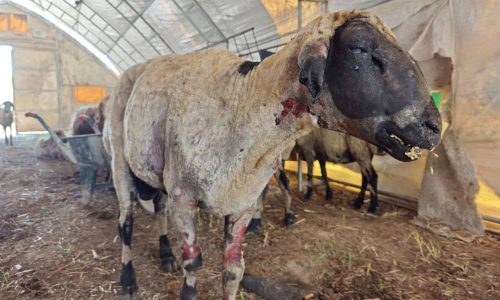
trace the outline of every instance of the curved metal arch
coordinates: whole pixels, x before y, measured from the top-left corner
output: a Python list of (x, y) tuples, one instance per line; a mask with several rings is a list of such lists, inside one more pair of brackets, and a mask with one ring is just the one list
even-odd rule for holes
[(72, 28), (52, 14), (46, 11), (42, 8), (40, 4), (37, 4), (32, 1), (24, 0), (12, 0), (5, 2), (16, 5), (21, 8), (31, 12), (39, 16), (62, 31), (68, 35), (72, 38), (101, 62), (116, 75), (120, 75), (121, 71), (109, 57), (94, 45), (82, 35), (74, 30)]

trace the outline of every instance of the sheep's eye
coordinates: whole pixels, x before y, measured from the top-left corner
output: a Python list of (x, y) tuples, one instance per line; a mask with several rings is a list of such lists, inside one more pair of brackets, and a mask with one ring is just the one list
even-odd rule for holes
[(348, 49), (351, 53), (358, 54), (365, 53), (367, 52), (366, 49), (365, 49), (361, 47), (351, 47)]

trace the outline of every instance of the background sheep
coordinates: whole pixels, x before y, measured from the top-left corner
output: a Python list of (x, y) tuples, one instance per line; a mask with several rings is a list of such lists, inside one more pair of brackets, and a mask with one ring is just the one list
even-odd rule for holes
[(72, 116), (71, 121), (72, 135), (80, 135), (87, 134), (102, 133), (104, 127), (105, 119), (105, 104), (109, 97), (110, 96), (106, 96), (97, 106), (90, 106), (80, 107)]
[(312, 181), (313, 177), (313, 169), (315, 159), (319, 161), (321, 168), (322, 178), (326, 188), (326, 202), (333, 202), (333, 195), (327, 175), (325, 163), (328, 161), (335, 163), (345, 163), (358, 162), (362, 176), (362, 183), (360, 192), (354, 203), (355, 208), (361, 208), (364, 200), (366, 190), (368, 186), (371, 193), (370, 200), (369, 212), (374, 213), (378, 206), (377, 183), (377, 174), (372, 164), (372, 159), (374, 155), (384, 155), (383, 151), (377, 147), (357, 138), (343, 133), (331, 131), (323, 129), (317, 129), (297, 140), (296, 150), (302, 158), (307, 162), (308, 172), (308, 188), (304, 198), (305, 202), (309, 202), (314, 190)]
[(72, 116), (71, 121), (72, 135), (94, 134), (96, 129), (93, 125), (99, 113), (98, 107), (80, 107)]
[(4, 131), (5, 137), (5, 145), (9, 145), (9, 141), (7, 133), (7, 128), (9, 128), (10, 132), (10, 145), (13, 146), (12, 135), (12, 124), (14, 120), (13, 112), (15, 108), (13, 103), (8, 101), (6, 101), (0, 105), (0, 125), (2, 125)]
[[(45, 137), (41, 138), (37, 141), (34, 149), (35, 155), (38, 159), (45, 160), (61, 160), (65, 159), (64, 155), (62, 154), (53, 138), (49, 136), (50, 137)], [(54, 131), (60, 138), (64, 138), (65, 136), (63, 132), (59, 130)]]

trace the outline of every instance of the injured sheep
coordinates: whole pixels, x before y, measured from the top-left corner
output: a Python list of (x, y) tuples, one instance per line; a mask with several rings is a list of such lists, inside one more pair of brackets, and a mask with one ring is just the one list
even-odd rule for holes
[[(430, 97), (421, 73), (408, 54), (397, 45), (394, 35), (378, 18), (368, 12), (354, 11), (328, 14), (315, 19), (277, 53), (258, 64), (245, 61), (224, 49), (211, 49), (188, 54), (163, 56), (131, 68), (124, 72), (107, 105), (104, 129), (104, 145), (112, 157), (113, 180), (120, 206), (118, 221), (122, 247), (121, 297), (127, 299), (136, 297), (138, 289), (132, 262), (132, 236), (133, 226), (132, 201), (136, 198), (154, 201), (162, 229), (159, 239), (160, 259), (164, 269), (171, 271), (177, 266), (166, 232), (166, 218), (168, 209), (179, 234), (184, 280), (180, 299), (196, 299), (196, 273), (202, 265), (202, 253), (195, 228), (197, 206), (203, 206), (211, 213), (226, 218), (227, 229), (222, 276), (224, 299), (235, 300), (244, 271), (243, 238), (254, 211), (257, 198), (277, 168), (277, 159), (286, 146), (318, 125), (333, 130), (341, 130), (379, 146), (399, 160), (410, 161), (404, 153), (407, 145), (428, 149), (434, 148), (440, 139), (440, 116)], [(395, 134), (405, 142), (405, 146), (393, 142), (389, 134)]]

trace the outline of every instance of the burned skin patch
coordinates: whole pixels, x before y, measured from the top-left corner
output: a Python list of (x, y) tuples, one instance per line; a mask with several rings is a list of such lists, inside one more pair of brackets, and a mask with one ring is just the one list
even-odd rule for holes
[(299, 118), (305, 113), (310, 113), (310, 111), (309, 106), (306, 105), (297, 101), (298, 100), (291, 98), (287, 99), (281, 103), (283, 107), (283, 109), (280, 114), (278, 118), (276, 120), (276, 125), (278, 125), (290, 114), (294, 116), (295, 118)]
[(245, 61), (238, 67), (238, 73), (244, 76), (246, 75), (256, 67), (259, 65), (259, 62)]
[(369, 23), (354, 20), (348, 22), (339, 28), (330, 42), (330, 50), (328, 54), (325, 78), (334, 104), (341, 113), (351, 119), (360, 119), (392, 115), (412, 105), (416, 99), (420, 99), (421, 95), (423, 80), (407, 54)]

